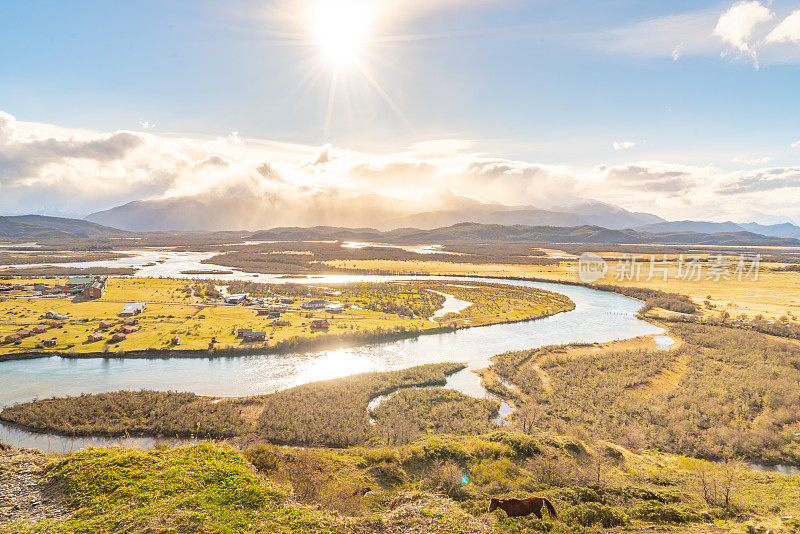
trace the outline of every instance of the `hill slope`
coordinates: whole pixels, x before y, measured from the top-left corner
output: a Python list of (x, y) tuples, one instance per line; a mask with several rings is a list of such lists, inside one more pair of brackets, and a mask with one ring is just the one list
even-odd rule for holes
[(12, 240), (32, 240), (66, 238), (109, 237), (120, 237), (130, 235), (130, 232), (124, 231), (83, 220), (35, 215), (20, 215), (18, 216), (0, 216), (0, 237)]
[(628, 229), (616, 230), (590, 225), (570, 227), (482, 224), (476, 223), (461, 223), (456, 225), (428, 230), (413, 228), (402, 228), (386, 232), (368, 228), (315, 227), (311, 228), (285, 227), (256, 232), (250, 238), (260, 240), (358, 240), (391, 243), (437, 243), (446, 244), (499, 242), (566, 243), (629, 244), (680, 244), (770, 246), (800, 246), (800, 240), (764, 236), (750, 232), (705, 233), (687, 232), (653, 233)]

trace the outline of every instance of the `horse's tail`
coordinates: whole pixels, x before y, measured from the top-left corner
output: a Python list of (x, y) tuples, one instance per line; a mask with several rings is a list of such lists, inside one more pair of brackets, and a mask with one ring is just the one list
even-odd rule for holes
[(552, 517), (554, 519), (558, 519), (558, 516), (554, 507), (552, 503), (546, 498), (541, 498), (544, 503), (549, 513)]

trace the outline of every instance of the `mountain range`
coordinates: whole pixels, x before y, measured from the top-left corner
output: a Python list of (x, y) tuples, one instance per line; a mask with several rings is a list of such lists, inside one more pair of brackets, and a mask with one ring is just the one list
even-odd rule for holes
[(36, 215), (18, 215), (16, 216), (0, 216), (0, 238), (19, 240), (36, 240), (66, 238), (114, 237), (123, 237), (132, 233), (98, 224), (86, 220)]
[(800, 239), (800, 227), (789, 223), (766, 225), (755, 223), (711, 222), (696, 220), (670, 221), (649, 213), (631, 211), (607, 203), (591, 200), (544, 209), (533, 206), (511, 206), (453, 195), (439, 200), (444, 209), (430, 211), (420, 210), (421, 205), (374, 194), (355, 193), (342, 190), (311, 191), (303, 197), (261, 196), (250, 195), (215, 197), (195, 196), (156, 200), (137, 201), (89, 215), (87, 220), (106, 226), (131, 231), (256, 231), (266, 228), (328, 226), (334, 227), (375, 228), (386, 231), (398, 228), (437, 229), (469, 222), (489, 225), (575, 227), (591, 226), (614, 230), (630, 229), (650, 234), (673, 234), (691, 232), (703, 234), (747, 232), (771, 237)]
[(203, 198), (195, 197), (133, 202), (88, 216), (86, 220), (30, 215), (0, 217), (0, 237), (9, 240), (49, 240), (63, 238), (120, 237), (154, 231), (193, 232), (238, 231), (261, 240), (310, 240), (329, 239), (392, 242), (427, 242), (440, 243), (501, 241), (528, 241), (566, 243), (681, 243), (692, 244), (790, 246), (800, 245), (800, 227), (789, 223), (770, 225), (751, 223), (692, 221), (667, 221), (653, 214), (631, 211), (609, 204), (592, 200), (548, 209), (487, 203), (456, 196), (448, 199), (449, 210), (408, 212), (419, 206), (404, 206), (395, 199), (389, 204), (381, 195), (336, 193), (332, 199), (328, 194), (310, 194), (302, 199), (222, 198)]
[(800, 246), (800, 239), (772, 237), (744, 231), (711, 233), (679, 232), (652, 233), (628, 229), (618, 230), (588, 225), (568, 227), (484, 224), (475, 223), (461, 223), (451, 226), (434, 229), (403, 228), (387, 231), (381, 231), (370, 228), (352, 228), (321, 226), (307, 228), (301, 227), (284, 227), (256, 232), (248, 239), (270, 241), (321, 241), (325, 240), (358, 241), (402, 244), (432, 243), (445, 244), (502, 242), (624, 244), (684, 244), (738, 246)]
[(728, 221), (719, 223), (713, 222), (683, 220), (685, 221), (667, 221), (633, 227), (637, 230), (656, 233), (671, 232), (693, 232), (706, 233), (729, 232), (750, 232), (773, 237), (800, 238), (800, 227), (787, 223), (771, 225), (764, 225), (756, 223), (736, 223)]
[(596, 201), (587, 201), (551, 209), (542, 209), (532, 206), (509, 206), (497, 203), (488, 203), (454, 195), (439, 200), (448, 208), (434, 211), (419, 211), (420, 205), (375, 194), (362, 194), (328, 190), (294, 198), (249, 196), (235, 197), (209, 197), (197, 196), (133, 202), (107, 210), (90, 214), (86, 219), (107, 226), (134, 231), (189, 231), (256, 230), (281, 226), (321, 226), (373, 227), (384, 230), (406, 227), (425, 229), (439, 228), (465, 222), (488, 224), (568, 227), (590, 225), (614, 229), (634, 228), (640, 226), (668, 222), (656, 215), (629, 211), (619, 207)]

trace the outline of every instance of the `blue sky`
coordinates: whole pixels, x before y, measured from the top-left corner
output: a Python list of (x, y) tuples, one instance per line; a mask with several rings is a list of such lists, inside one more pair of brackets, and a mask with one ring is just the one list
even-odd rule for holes
[[(222, 138), (236, 131), (241, 138), (317, 147), (324, 145), (385, 158), (432, 139), (472, 140), (469, 152), (539, 165), (568, 166), (577, 174), (643, 162), (692, 167), (696, 182), (701, 169), (713, 168), (706, 178), (777, 167), (785, 170), (798, 165), (800, 130), (800, 28), (791, 18), (800, 2), (596, 1), (413, 0), (372, 2), (368, 37), (359, 49), (359, 61), (385, 96), (355, 68), (340, 69), (331, 111), (327, 110), (334, 67), (323, 59), (309, 17), (323, 0), (210, 2), (201, 0), (164, 2), (4, 1), (0, 10), (0, 109), (22, 123), (44, 123), (87, 132), (133, 131), (161, 137)], [(684, 198), (660, 204), (654, 193), (650, 210), (676, 216), (702, 205)], [(640, 210), (649, 206), (626, 198), (621, 190), (607, 198)], [(157, 196), (185, 193), (174, 188), (152, 191)], [(788, 205), (783, 207), (779, 217), (798, 217)], [(758, 209), (770, 213), (775, 205), (766, 201)], [(296, 90), (312, 72), (315, 82)], [(736, 211), (733, 207), (711, 217), (724, 217)], [(782, 188), (795, 176), (782, 174)]]

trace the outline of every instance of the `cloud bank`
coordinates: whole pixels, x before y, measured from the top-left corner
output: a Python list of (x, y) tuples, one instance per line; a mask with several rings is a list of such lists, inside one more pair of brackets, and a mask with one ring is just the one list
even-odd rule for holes
[[(4, 214), (27, 213), (81, 216), (137, 200), (196, 202), (214, 206), (229, 205), (236, 218), (220, 226), (245, 228), (297, 224), (367, 224), (424, 211), (460, 209), (482, 203), (547, 208), (589, 198), (615, 203), (629, 209), (653, 212), (667, 218), (735, 219), (742, 222), (768, 212), (777, 220), (800, 220), (794, 200), (800, 193), (800, 167), (751, 168), (728, 173), (716, 168), (655, 161), (642, 161), (584, 169), (508, 159), (474, 151), (474, 143), (464, 140), (433, 140), (407, 147), (390, 154), (368, 154), (331, 146), (315, 147), (241, 138), (236, 132), (224, 138), (159, 136), (149, 132), (87, 132), (16, 120), (12, 115), (0, 111), (0, 212)], [(262, 213), (262, 218), (248, 220), (249, 213)], [(746, 160), (749, 166), (766, 160)]]

